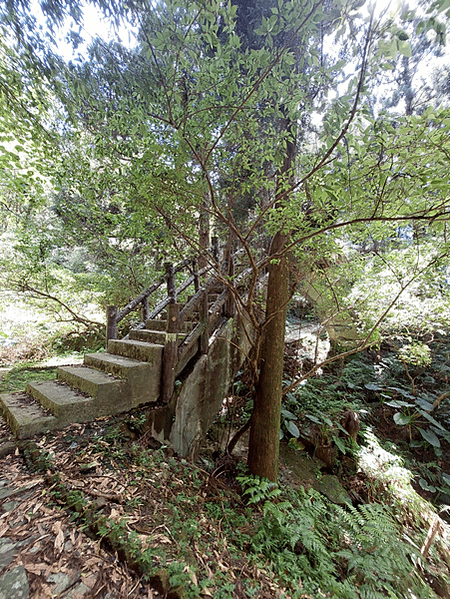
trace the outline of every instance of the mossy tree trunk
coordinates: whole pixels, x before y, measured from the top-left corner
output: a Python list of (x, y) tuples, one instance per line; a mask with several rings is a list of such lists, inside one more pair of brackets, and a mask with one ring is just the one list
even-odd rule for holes
[[(278, 477), (278, 467), (280, 432), (286, 316), (288, 303), (291, 296), (289, 259), (287, 248), (290, 237), (287, 232), (280, 230), (273, 237), (269, 252), (269, 273), (267, 290), (266, 311), (258, 362), (259, 375), (254, 396), (254, 408), (251, 421), (248, 462), (249, 469), (252, 474), (267, 478), (272, 481), (276, 481)], [(286, 117), (283, 124), (285, 129), (290, 135), (283, 164), (279, 172), (277, 194), (280, 199), (285, 197), (284, 190), (287, 182), (292, 184), (294, 179), (296, 148), (296, 124)]]
[(259, 378), (256, 389), (250, 434), (248, 465), (251, 473), (276, 481), (278, 477), (278, 465), (281, 407), (283, 371), (286, 314), (290, 294), (289, 283), (289, 267), (287, 257), (283, 253), (287, 238), (283, 233), (277, 233), (272, 241), (271, 255), (278, 256), (281, 252), (282, 258), (274, 258), (274, 262), (270, 266), (267, 293), (266, 316), (266, 323), (264, 328), (259, 363)]

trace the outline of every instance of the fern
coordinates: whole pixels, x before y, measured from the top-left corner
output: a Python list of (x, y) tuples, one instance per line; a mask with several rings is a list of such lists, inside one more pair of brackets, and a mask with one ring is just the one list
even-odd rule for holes
[(282, 493), (277, 484), (265, 478), (251, 475), (243, 475), (237, 477), (237, 480), (243, 489), (243, 495), (247, 496), (248, 504), (258, 504), (264, 501), (271, 500), (279, 496)]
[(411, 598), (411, 592), (422, 599), (436, 597), (432, 591), (414, 571), (413, 565), (417, 550), (410, 544), (404, 542), (397, 522), (386, 508), (377, 504), (341, 507), (330, 503), (321, 495), (312, 490), (290, 493), (288, 500), (276, 504), (266, 501), (263, 508), (263, 518), (257, 532), (252, 541), (254, 551), (269, 559), (284, 585), (293, 587), (293, 597), (301, 597), (303, 593), (325, 593), (337, 599), (380, 599), (388, 597), (395, 599)]

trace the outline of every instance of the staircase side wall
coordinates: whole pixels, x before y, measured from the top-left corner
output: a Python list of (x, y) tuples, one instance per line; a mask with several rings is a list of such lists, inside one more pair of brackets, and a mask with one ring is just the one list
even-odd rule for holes
[(250, 350), (255, 338), (255, 333), (249, 322), (238, 317), (229, 320), (219, 332), (210, 346), (208, 354), (200, 357), (195, 366), (193, 371), (182, 385), (174, 402), (170, 430), (167, 426), (156, 435), (162, 441), (168, 441), (180, 456), (194, 456), (201, 440), (205, 436), (222, 406), (236, 373), (239, 369)]

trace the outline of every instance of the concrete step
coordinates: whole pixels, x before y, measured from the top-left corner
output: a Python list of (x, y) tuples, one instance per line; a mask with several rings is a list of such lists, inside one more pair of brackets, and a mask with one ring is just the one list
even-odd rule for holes
[[(151, 343), (165, 345), (167, 333), (164, 331), (155, 331), (144, 329), (132, 329), (129, 334), (129, 340), (135, 340), (144, 341), (147, 343)], [(178, 336), (179, 342), (186, 337), (186, 333), (179, 333)]]
[(4, 394), (0, 395), (0, 407), (9, 426), (15, 437), (19, 439), (30, 437), (40, 432), (47, 430), (53, 430), (59, 427), (58, 419), (46, 410), (30, 395), (22, 392), (23, 393)]
[(72, 387), (81, 391), (93, 397), (98, 404), (103, 405), (110, 403), (115, 404), (122, 401), (127, 390), (127, 382), (123, 380), (87, 366), (65, 366), (57, 368), (57, 379), (66, 383)]
[(166, 341), (166, 331), (157, 331), (145, 329), (132, 329), (129, 333), (129, 339), (132, 340), (145, 341), (143, 342), (164, 345), (165, 345)]
[(131, 409), (145, 403), (157, 401), (159, 397), (160, 391), (162, 356), (162, 350), (159, 358), (151, 362), (141, 361), (117, 354), (105, 353), (86, 354), (84, 358), (84, 363), (86, 367), (97, 369), (105, 373), (109, 373), (118, 378), (122, 379), (126, 386), (125, 391), (127, 407), (123, 409)]
[(93, 398), (81, 392), (75, 390), (63, 383), (58, 381), (40, 381), (27, 384), (26, 392), (33, 396), (41, 405), (52, 413), (57, 418), (59, 425), (64, 426), (73, 422), (80, 422), (92, 420), (99, 416), (96, 404)]
[(121, 340), (113, 339), (108, 341), (108, 353), (122, 356), (136, 360), (154, 364), (161, 363), (164, 346), (160, 344), (155, 344), (134, 340)]
[(146, 320), (145, 323), (145, 329), (148, 329), (154, 331), (166, 331), (167, 329), (167, 320), (165, 319), (156, 319), (152, 320)]
[[(167, 320), (147, 320), (145, 324), (145, 329), (140, 329), (138, 330), (161, 331), (165, 332), (167, 329)], [(189, 322), (185, 322), (181, 328), (182, 332), (187, 333), (191, 332), (194, 327), (196, 323), (188, 321)], [(131, 336), (131, 330), (130, 333)]]

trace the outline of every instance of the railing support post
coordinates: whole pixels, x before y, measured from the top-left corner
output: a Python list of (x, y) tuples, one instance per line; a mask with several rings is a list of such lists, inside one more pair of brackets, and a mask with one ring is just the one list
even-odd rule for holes
[(111, 306), (107, 306), (107, 319), (106, 342), (106, 348), (107, 350), (108, 341), (111, 339), (117, 339), (117, 318), (118, 310), (117, 306), (109, 305)]
[(163, 403), (168, 403), (172, 397), (175, 377), (175, 372), (178, 356), (178, 339), (179, 319), (180, 305), (175, 303), (170, 303), (167, 307), (167, 328), (166, 341), (163, 354), (162, 384), (161, 399)]
[[(224, 307), (224, 315), (228, 318), (234, 317), (235, 313), (235, 304), (233, 294), (228, 286), (227, 293), (227, 298)], [(231, 287), (234, 277), (234, 261), (233, 257), (230, 246), (227, 251), (226, 264), (228, 281)]]
[(142, 318), (143, 322), (146, 322), (148, 320), (149, 314), (149, 297), (147, 296), (143, 299), (142, 304)]
[(213, 257), (217, 264), (219, 263), (220, 255), (219, 244), (219, 240), (217, 236), (213, 236), (211, 242), (212, 240), (212, 251)]
[(171, 303), (175, 303), (177, 298), (176, 297), (176, 289), (175, 278), (174, 267), (172, 263), (165, 263), (165, 267), (167, 278), (167, 289), (169, 298)]
[(200, 337), (200, 352), (203, 356), (208, 353), (209, 344), (208, 327), (208, 295), (206, 291), (205, 291), (199, 305), (199, 320), (202, 325), (204, 325), (204, 330)]

